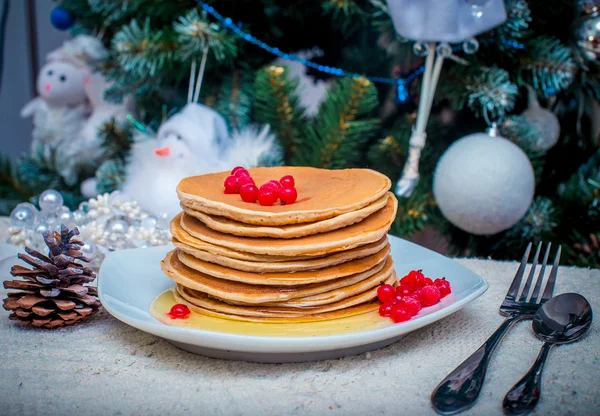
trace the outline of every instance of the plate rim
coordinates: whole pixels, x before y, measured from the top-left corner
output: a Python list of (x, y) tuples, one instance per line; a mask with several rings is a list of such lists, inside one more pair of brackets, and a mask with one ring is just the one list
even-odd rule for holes
[[(467, 268), (471, 273), (479, 279), (474, 290), (462, 299), (434, 312), (416, 319), (374, 330), (343, 334), (320, 336), (285, 337), (281, 336), (264, 336), (236, 334), (184, 327), (172, 326), (163, 323), (151, 315), (149, 311), (145, 311), (140, 308), (134, 307), (153, 320), (149, 322), (126, 314), (112, 307), (111, 299), (126, 305), (126, 303), (105, 293), (102, 277), (105, 263), (115, 257), (112, 252), (104, 261), (98, 273), (98, 291), (100, 300), (105, 310), (115, 318), (124, 323), (143, 331), (168, 340), (208, 348), (251, 353), (303, 353), (329, 351), (345, 348), (357, 347), (399, 337), (403, 335), (431, 324), (456, 312), (486, 292), (490, 285), (483, 277)], [(389, 234), (388, 238), (402, 240), (402, 242), (418, 246), (419, 245)], [(158, 246), (153, 249), (165, 248), (170, 246)], [(419, 246), (423, 250), (432, 251), (426, 248)], [(131, 250), (123, 250), (118, 253), (123, 253)], [(438, 256), (446, 256), (433, 252)]]

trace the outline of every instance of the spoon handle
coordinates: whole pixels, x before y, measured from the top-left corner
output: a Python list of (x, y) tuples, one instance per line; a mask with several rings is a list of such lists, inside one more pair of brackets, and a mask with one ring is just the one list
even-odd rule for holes
[(530, 369), (521, 379), (518, 383), (516, 383), (506, 395), (503, 401), (503, 408), (507, 413), (515, 415), (521, 415), (530, 413), (536, 405), (541, 394), (541, 377), (545, 362), (549, 352), (553, 344), (548, 343), (544, 343), (536, 360)]
[(440, 383), (433, 392), (431, 396), (431, 401), (434, 408), (438, 413), (447, 414), (453, 414), (469, 408), (473, 405), (481, 390), (486, 375), (487, 367), (491, 357), (497, 346), (505, 334), (520, 318), (518, 317), (508, 317), (483, 345), (462, 363), (443, 380)]

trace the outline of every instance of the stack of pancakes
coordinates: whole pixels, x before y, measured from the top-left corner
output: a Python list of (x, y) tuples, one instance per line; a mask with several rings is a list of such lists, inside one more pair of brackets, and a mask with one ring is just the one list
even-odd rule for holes
[(380, 304), (376, 297), (377, 288), (382, 283), (394, 284), (396, 279), (386, 235), (395, 217), (398, 202), (389, 191), (392, 182), (385, 176), (372, 170), (361, 169), (329, 170), (304, 167), (274, 167), (249, 169), (257, 185), (288, 175), (295, 177), (298, 199), (294, 204), (266, 206), (242, 201), (238, 194), (223, 194), (223, 182), (230, 173), (226, 172), (184, 178), (176, 188), (183, 211), (171, 221), (171, 231), (176, 249), (170, 252), (162, 262), (162, 270), (177, 283), (175, 293), (177, 301), (200, 313), (218, 317), (250, 321), (279, 322), (305, 322), (339, 318), (376, 310)]

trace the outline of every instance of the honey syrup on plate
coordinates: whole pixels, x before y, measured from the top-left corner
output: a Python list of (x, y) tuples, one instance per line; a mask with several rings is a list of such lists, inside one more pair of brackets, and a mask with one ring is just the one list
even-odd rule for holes
[(393, 325), (393, 321), (388, 318), (384, 318), (379, 315), (378, 311), (374, 311), (344, 318), (315, 322), (293, 323), (263, 323), (232, 320), (208, 316), (192, 311), (188, 318), (182, 319), (173, 319), (167, 314), (177, 302), (171, 288), (158, 296), (152, 303), (150, 309), (151, 316), (168, 325), (203, 330), (251, 336), (297, 337), (338, 335), (373, 330)]

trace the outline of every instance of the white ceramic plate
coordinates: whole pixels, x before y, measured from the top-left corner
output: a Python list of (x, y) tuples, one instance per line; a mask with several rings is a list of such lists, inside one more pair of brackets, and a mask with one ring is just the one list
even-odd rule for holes
[(162, 292), (173, 286), (173, 282), (164, 275), (160, 268), (160, 261), (172, 247), (168, 246), (112, 252), (105, 260), (100, 269), (98, 281), (100, 299), (106, 310), (118, 319), (136, 328), (166, 339), (182, 349), (211, 357), (261, 362), (294, 362), (336, 358), (361, 353), (391, 344), (409, 332), (427, 325), (455, 312), (484, 293), (488, 286), (484, 279), (463, 266), (443, 256), (415, 244), (390, 236), (391, 250), (397, 275), (402, 276), (414, 269), (422, 269), (430, 276), (444, 276), (451, 282), (453, 293), (436, 306), (423, 309), (417, 316), (406, 322), (378, 329), (341, 335), (306, 337), (272, 337), (240, 335), (165, 325), (150, 315), (149, 310), (152, 301)]

